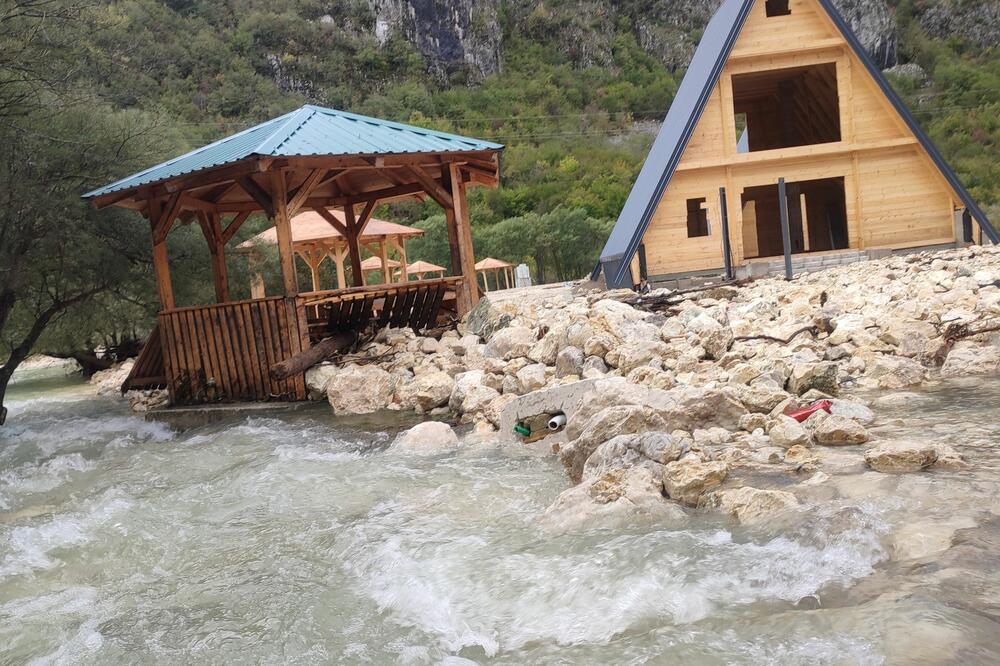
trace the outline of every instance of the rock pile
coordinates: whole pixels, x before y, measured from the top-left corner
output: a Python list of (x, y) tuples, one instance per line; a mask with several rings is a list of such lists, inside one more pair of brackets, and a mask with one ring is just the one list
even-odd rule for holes
[[(596, 291), (535, 299), (484, 300), (459, 330), (435, 339), (418, 337), (408, 330), (384, 330), (365, 352), (375, 361), (370, 364), (314, 367), (306, 378), (313, 395), (326, 398), (337, 413), (366, 412), (384, 408), (453, 417), (482, 431), (498, 427), (505, 407), (522, 395), (587, 379), (598, 380), (580, 403), (556, 451), (574, 485), (551, 506), (544, 520), (554, 526), (567, 527), (602, 518), (677, 517), (682, 506), (712, 508), (745, 523), (799, 505), (793, 491), (750, 487), (745, 480), (758, 472), (780, 470), (794, 482), (817, 483), (830, 473), (871, 469), (889, 474), (963, 463), (951, 448), (877, 440), (868, 429), (876, 415), (862, 400), (843, 397), (853, 389), (903, 390), (942, 376), (1000, 373), (1000, 331), (969, 335), (970, 331), (1000, 327), (1000, 248), (973, 247), (941, 252), (900, 255), (799, 276), (792, 281), (764, 279), (739, 287), (722, 287), (672, 299), (669, 309), (647, 312), (630, 291)], [(832, 400), (830, 413), (820, 410), (801, 423), (784, 414), (823, 398)], [(646, 302), (662, 301), (670, 293), (662, 289), (646, 297)]]

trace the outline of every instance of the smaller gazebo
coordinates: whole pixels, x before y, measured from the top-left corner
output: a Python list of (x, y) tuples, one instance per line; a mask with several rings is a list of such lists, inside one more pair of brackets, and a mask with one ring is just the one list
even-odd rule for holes
[(436, 274), (436, 277), (443, 278), (446, 270), (446, 268), (423, 260), (419, 260), (412, 263), (405, 269), (408, 276), (414, 276), (419, 280), (425, 279), (428, 274)]
[[(327, 218), (332, 218), (342, 226), (345, 222), (345, 214), (339, 210), (326, 210), (324, 215), (319, 211), (304, 211), (291, 219), (292, 249), (310, 268), (313, 292), (322, 290), (319, 270), (323, 261), (328, 258), (334, 263), (338, 282), (337, 287), (343, 289), (348, 287), (346, 276), (345, 263), (349, 258), (349, 241)], [(373, 218), (368, 223), (359, 238), (359, 245), (371, 252), (372, 256), (361, 262), (361, 273), (364, 284), (368, 284), (366, 277), (368, 272), (382, 270), (384, 282), (391, 282), (392, 269), (406, 267), (406, 242), (413, 237), (423, 235), (423, 230)], [(238, 250), (247, 254), (252, 266), (251, 292), (254, 299), (265, 297), (263, 282), (258, 269), (259, 257), (255, 256), (254, 249), (260, 244), (277, 244), (276, 228), (272, 227), (238, 245)], [(389, 258), (387, 253), (393, 249), (399, 257), (398, 261)], [(383, 259), (391, 270), (383, 269)]]
[(513, 284), (513, 271), (514, 265), (510, 263), (490, 257), (488, 257), (475, 264), (475, 269), (478, 274), (482, 275), (484, 290), (488, 292), (489, 288), (487, 274), (492, 273), (494, 277), (496, 288), (500, 290), (500, 274), (504, 274), (504, 289), (509, 289)]
[(360, 265), (362, 270), (363, 280), (366, 285), (371, 283), (369, 273), (376, 271), (382, 271), (383, 283), (393, 283), (392, 274), (400, 268), (401, 264), (399, 261), (376, 256), (372, 256), (362, 261)]

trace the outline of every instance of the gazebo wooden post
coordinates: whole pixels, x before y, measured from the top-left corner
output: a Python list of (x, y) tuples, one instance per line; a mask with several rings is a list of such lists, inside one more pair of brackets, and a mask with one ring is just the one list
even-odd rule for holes
[(358, 226), (356, 222), (355, 209), (353, 204), (349, 203), (344, 206), (348, 248), (352, 270), (352, 286), (356, 287), (363, 286), (365, 282), (363, 272), (361, 268), (361, 260), (359, 242), (359, 233)]
[(251, 274), (250, 285), (251, 299), (262, 299), (266, 297), (265, 286), (263, 276), (260, 267), (262, 262), (260, 256), (255, 251), (251, 251), (248, 255), (248, 262)]
[(393, 282), (391, 273), (388, 264), (388, 254), (387, 241), (384, 237), (379, 243), (380, 258), (382, 266), (383, 282), (385, 284), (389, 284)]
[(229, 300), (228, 271), (225, 256), (225, 243), (223, 239), (221, 225), (221, 216), (217, 213), (207, 213), (200, 210), (197, 215), (204, 236), (208, 245), (210, 253), (216, 298), (218, 303), (223, 303)]
[(282, 273), (284, 292), (286, 297), (294, 297), (298, 292), (297, 277), (294, 262), (290, 221), (287, 206), (287, 191), (284, 173), (280, 171), (270, 171), (271, 191), (271, 201), (273, 210), (272, 219), (276, 230), (277, 242)]
[[(453, 223), (456, 238), (460, 273), (464, 279), (466, 292), (460, 302), (460, 312), (464, 313), (469, 311), (479, 300), (478, 286), (476, 278), (475, 261), (465, 183), (458, 165), (452, 161), (448, 166), (449, 177), (453, 207)], [(453, 248), (453, 259), (455, 253)]]
[(400, 257), (400, 282), (409, 282), (407, 256), (405, 246), (406, 241), (401, 237), (395, 241)]
[(160, 200), (150, 199), (148, 204), (149, 208), (149, 217), (151, 228), (152, 254), (154, 269), (162, 310), (174, 310), (175, 304), (169, 265), (169, 259), (166, 241), (166, 233), (169, 229), (169, 224), (172, 220), (168, 221), (166, 216), (174, 214), (169, 209), (173, 207), (168, 200), (168, 210), (163, 210)]

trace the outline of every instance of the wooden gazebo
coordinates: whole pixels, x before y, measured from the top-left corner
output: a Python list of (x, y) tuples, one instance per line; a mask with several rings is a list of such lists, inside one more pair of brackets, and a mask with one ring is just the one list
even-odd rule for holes
[[(313, 292), (321, 291), (320, 276), (320, 266), (328, 258), (335, 266), (338, 288), (348, 288), (345, 265), (349, 255), (349, 245), (347, 239), (328, 218), (332, 217), (342, 227), (346, 224), (345, 213), (341, 210), (333, 209), (326, 212), (325, 216), (316, 211), (303, 211), (291, 219), (292, 249), (310, 269)], [(392, 275), (383, 269), (381, 261), (394, 268), (407, 265), (406, 242), (410, 239), (424, 234), (423, 230), (378, 219), (372, 217), (359, 236), (359, 244), (370, 252), (379, 264), (373, 268), (369, 259), (362, 261), (363, 277), (368, 271), (383, 270), (383, 275)], [(274, 245), (277, 241), (276, 227), (272, 227), (238, 245), (237, 250), (246, 253), (255, 269), (252, 273), (251, 289), (253, 298), (265, 297), (263, 281), (259, 272), (260, 256), (256, 251), (260, 245)], [(391, 260), (387, 254), (392, 249), (399, 257), (398, 261)], [(363, 281), (367, 284), (366, 276)]]
[(437, 277), (444, 277), (445, 267), (421, 260), (418, 260), (406, 266), (406, 272), (408, 276), (413, 276), (420, 280), (424, 279), (429, 274), (437, 274)]
[[(498, 187), (501, 145), (374, 118), (308, 105), (291, 112), (83, 195), (99, 208), (118, 206), (137, 210), (150, 221), (153, 263), (162, 308), (154, 330), (127, 383), (130, 387), (167, 386), (173, 403), (196, 403), (223, 400), (306, 399), (303, 372), (286, 376), (274, 367), (300, 354), (321, 339), (375, 320), (376, 325), (426, 327), (441, 308), (451, 307), (461, 316), (479, 300), (466, 192), (470, 186)], [(365, 286), (361, 285), (361, 238), (378, 203), (428, 197), (445, 209), (453, 277), (392, 285)], [(225, 247), (249, 215), (262, 212), (274, 222), (284, 293), (276, 297), (230, 301)], [(323, 292), (298, 293), (290, 219), (303, 210), (314, 210), (347, 239), (353, 287)], [(166, 240), (175, 223), (199, 223), (210, 249), (217, 304), (177, 307), (171, 281)], [(328, 213), (331, 208), (343, 210), (343, 222)]]
[(483, 278), (483, 286), (485, 291), (489, 291), (488, 278), (487, 274), (492, 272), (497, 289), (500, 289), (500, 273), (504, 275), (504, 288), (509, 289), (513, 283), (513, 273), (514, 265), (508, 262), (496, 259), (491, 257), (488, 257), (475, 264), (475, 269)]

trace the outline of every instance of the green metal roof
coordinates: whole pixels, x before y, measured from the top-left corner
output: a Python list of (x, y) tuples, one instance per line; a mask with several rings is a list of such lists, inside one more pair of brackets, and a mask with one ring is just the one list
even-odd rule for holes
[(305, 105), (299, 109), (84, 194), (85, 199), (148, 184), (235, 162), (253, 156), (271, 156), (276, 157), (372, 155), (500, 150), (503, 145), (471, 138), (312, 105)]

